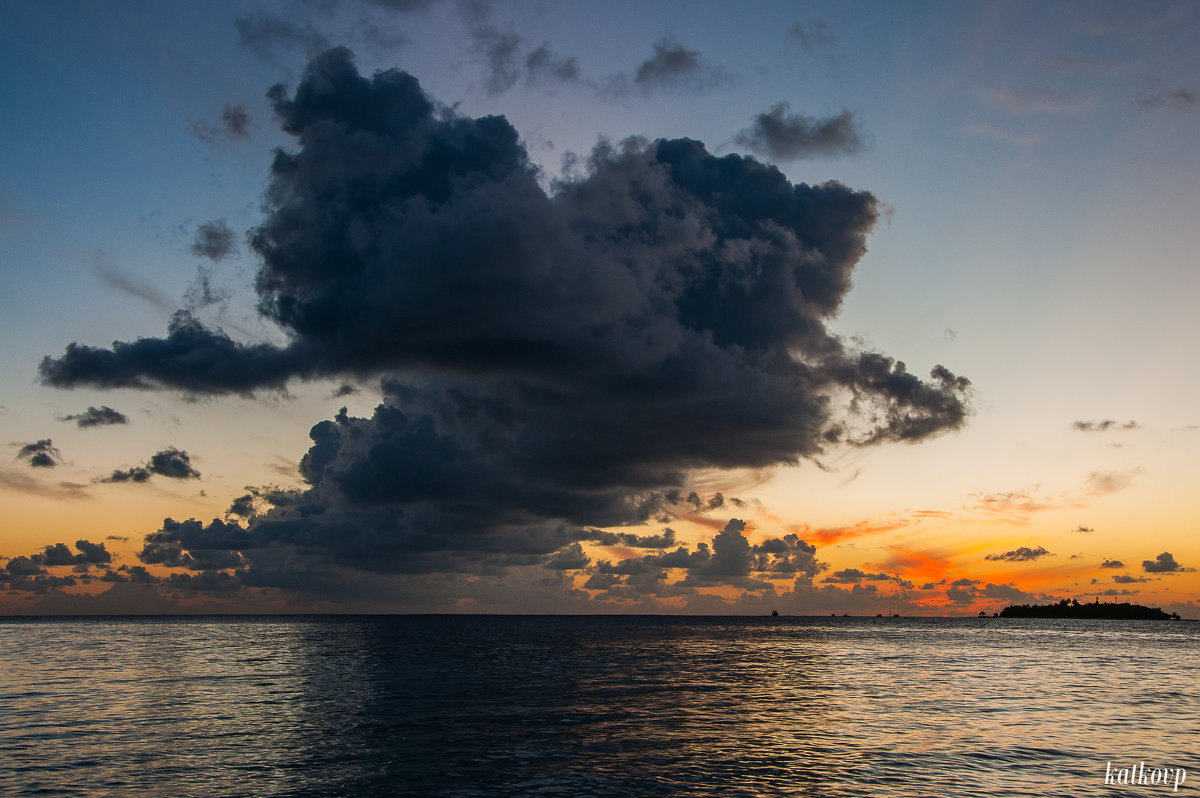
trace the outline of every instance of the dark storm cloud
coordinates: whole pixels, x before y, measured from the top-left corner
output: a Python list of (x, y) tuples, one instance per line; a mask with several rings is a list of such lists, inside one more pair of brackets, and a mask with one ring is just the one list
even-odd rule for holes
[(192, 254), (218, 261), (224, 258), (236, 250), (235, 235), (224, 219), (218, 219), (198, 226), (191, 248)]
[(828, 34), (826, 24), (820, 20), (812, 20), (805, 23), (797, 23), (788, 28), (788, 34), (797, 41), (802, 49), (806, 52), (810, 52), (822, 46), (833, 43), (834, 39)]
[(51, 439), (42, 439), (32, 443), (21, 445), (16, 457), (25, 460), (33, 467), (55, 467), (61, 462), (62, 458), (61, 452), (53, 445)]
[(1053, 556), (1045, 548), (1040, 546), (1036, 548), (1022, 547), (1000, 554), (993, 554), (985, 556), (985, 560), (994, 561), (1020, 562), (1033, 561), (1045, 556)]
[(252, 119), (242, 104), (227, 103), (222, 112), (220, 120), (216, 124), (195, 120), (189, 120), (188, 126), (192, 133), (200, 140), (208, 144), (214, 144), (221, 140), (233, 141), (242, 140), (248, 140), (250, 135), (249, 129), (252, 123)]
[(89, 406), (84, 412), (61, 417), (61, 421), (74, 421), (78, 427), (83, 428), (111, 425), (122, 425), (128, 423), (128, 417), (122, 413), (108, 406), (95, 407)]
[(144, 465), (122, 470), (114, 470), (111, 475), (101, 481), (107, 483), (118, 483), (129, 482), (142, 483), (148, 481), (154, 474), (174, 479), (197, 479), (201, 477), (201, 473), (191, 465), (190, 456), (187, 452), (173, 447), (169, 447), (154, 454)]
[(1101, 420), (1077, 421), (1073, 422), (1072, 427), (1078, 431), (1089, 432), (1103, 432), (1111, 430), (1129, 430), (1141, 427), (1136, 421), (1131, 420), (1127, 422), (1123, 423), (1110, 419), (1103, 419)]
[[(549, 557), (593, 537), (588, 528), (638, 523), (670, 513), (692, 469), (794, 464), (839, 442), (917, 441), (962, 426), (969, 383), (938, 366), (926, 382), (886, 355), (852, 351), (824, 325), (840, 308), (877, 213), (875, 197), (837, 183), (792, 184), (779, 170), (746, 156), (712, 156), (700, 142), (687, 139), (598, 145), (583, 172), (546, 193), (514, 129), (503, 117), (464, 118), (434, 105), (411, 76), (396, 70), (360, 77), (347, 50), (335, 48), (314, 59), (293, 95), (278, 86), (270, 94), (283, 129), (297, 137), (298, 150), (275, 152), (263, 223), (250, 236), (262, 264), (256, 282), (260, 312), (290, 336), (287, 347), (242, 344), (180, 312), (164, 338), (115, 343), (110, 350), (71, 344), (61, 358), (45, 358), (40, 375), (50, 385), (179, 389), (201, 395), (283, 388), (290, 378), (336, 376), (381, 380), (383, 399), (369, 419), (341, 413), (311, 429), (312, 446), (300, 466), (307, 488), (273, 496), (275, 506), (247, 522), (257, 548), (244, 578), (263, 584), (314, 571), (282, 559), (263, 564), (268, 546), (361, 569), (402, 573), (476, 573)], [(727, 577), (750, 584), (753, 572), (816, 573), (813, 549), (799, 539), (746, 550), (743, 535), (729, 531), (695, 557), (687, 578), (707, 584)]]
[(235, 25), (240, 43), (265, 60), (275, 62), (297, 50), (310, 54), (328, 47), (328, 40), (308, 22), (294, 22), (278, 15), (266, 12), (256, 12), (237, 19)]
[(844, 109), (840, 114), (823, 119), (790, 112), (788, 103), (780, 103), (755, 117), (751, 127), (735, 135), (735, 141), (754, 152), (773, 158), (787, 160), (809, 157), (847, 155), (862, 152), (866, 147), (853, 112)]
[(1125, 567), (1124, 563), (1121, 561), (1113, 559), (1105, 559), (1101, 564), (1100, 568), (1112, 568), (1112, 569)]
[(1197, 93), (1190, 89), (1182, 88), (1174, 91), (1140, 95), (1136, 101), (1141, 108), (1148, 110), (1163, 108), (1168, 108), (1176, 110), (1189, 110), (1197, 104)]
[(1194, 572), (1195, 568), (1187, 568), (1182, 566), (1176, 562), (1172, 554), (1168, 552), (1164, 552), (1156, 556), (1155, 560), (1149, 560), (1143, 561), (1142, 566), (1143, 570), (1148, 573), (1161, 573)]

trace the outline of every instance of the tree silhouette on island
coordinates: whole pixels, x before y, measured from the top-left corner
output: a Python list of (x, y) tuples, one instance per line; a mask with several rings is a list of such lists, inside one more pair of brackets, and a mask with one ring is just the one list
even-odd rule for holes
[(1180, 620), (1178, 613), (1169, 614), (1159, 608), (1127, 603), (1101, 603), (1098, 597), (1094, 603), (1081, 603), (1074, 599), (1063, 599), (1054, 604), (1042, 605), (1011, 605), (1003, 609), (998, 615), (1002, 618), (1063, 618), (1129, 620), (1137, 619), (1160, 620)]

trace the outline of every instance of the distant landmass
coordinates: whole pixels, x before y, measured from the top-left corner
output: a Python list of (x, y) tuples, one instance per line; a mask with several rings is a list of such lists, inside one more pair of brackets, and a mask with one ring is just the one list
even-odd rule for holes
[(1056, 603), (1045, 605), (1011, 605), (1003, 609), (998, 616), (1004, 618), (1064, 618), (1125, 620), (1134, 619), (1169, 620), (1180, 620), (1179, 614), (1169, 614), (1159, 608), (1127, 603), (1081, 603), (1076, 600), (1064, 599)]

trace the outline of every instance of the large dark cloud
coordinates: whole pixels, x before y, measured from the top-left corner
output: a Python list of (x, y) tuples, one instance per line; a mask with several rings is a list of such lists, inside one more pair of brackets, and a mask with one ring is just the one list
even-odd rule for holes
[(845, 110), (836, 115), (823, 119), (790, 112), (787, 103), (780, 103), (755, 117), (751, 126), (737, 134), (734, 141), (754, 152), (773, 158), (787, 160), (809, 157), (855, 154), (864, 150), (866, 145), (853, 112)]
[[(40, 375), (48, 385), (177, 389), (196, 394), (249, 393), (320, 375), (381, 380), (383, 400), (368, 419), (341, 414), (312, 428), (313, 445), (300, 466), (307, 489), (273, 494), (274, 507), (246, 521), (254, 553), (243, 573), (248, 584), (278, 584), (310, 573), (311, 557), (324, 557), (344, 567), (400, 573), (474, 573), (544, 562), (575, 562), (575, 544), (604, 537), (591, 528), (638, 523), (670, 513), (693, 469), (790, 465), (837, 445), (920, 440), (962, 425), (968, 382), (938, 365), (925, 381), (885, 354), (851, 351), (825, 325), (839, 310), (877, 214), (875, 197), (837, 183), (792, 184), (778, 169), (745, 156), (714, 156), (697, 140), (634, 140), (597, 146), (584, 172), (545, 191), (513, 128), (503, 117), (464, 118), (434, 104), (411, 76), (395, 70), (360, 77), (347, 50), (335, 48), (315, 58), (293, 94), (278, 86), (269, 92), (283, 129), (297, 138), (296, 150), (275, 152), (263, 222), (250, 236), (262, 264), (256, 280), (260, 312), (288, 333), (287, 346), (241, 344), (180, 311), (163, 338), (145, 338), (102, 349), (71, 343), (62, 357), (44, 359)], [(759, 580), (755, 572), (816, 573), (812, 549), (784, 538), (777, 551), (746, 549), (741, 532), (725, 531), (703, 552), (686, 552), (689, 584)]]

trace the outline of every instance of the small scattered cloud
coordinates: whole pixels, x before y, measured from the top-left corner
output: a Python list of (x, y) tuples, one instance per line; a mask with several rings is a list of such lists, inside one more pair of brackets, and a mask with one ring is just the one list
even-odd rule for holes
[(1078, 525), (1073, 531), (1081, 533), (1090, 533), (1095, 531), (1093, 527), (1089, 527), (1082, 525)]
[(1097, 54), (1064, 54), (1045, 59), (1042, 63), (1043, 71), (1053, 75), (1084, 75), (1092, 77), (1103, 77), (1134, 72), (1141, 66), (1136, 62)]
[(1120, 584), (1125, 584), (1144, 583), (1153, 581), (1145, 577), (1138, 577), (1127, 574), (1118, 574), (1113, 577), (1113, 582)]
[(84, 412), (60, 417), (60, 420), (65, 422), (74, 421), (79, 428), (114, 425), (123, 425), (129, 423), (128, 417), (122, 413), (108, 406), (95, 407), (90, 405)]
[(1192, 89), (1182, 88), (1173, 91), (1139, 95), (1136, 99), (1138, 106), (1146, 110), (1168, 109), (1183, 111), (1191, 110), (1197, 104), (1197, 93)]
[(983, 123), (972, 123), (956, 127), (955, 132), (1006, 144), (1024, 146), (1030, 145), (1035, 141), (1032, 136), (1016, 132), (996, 125)]
[(16, 458), (27, 461), (31, 467), (44, 468), (51, 468), (59, 465), (62, 460), (61, 452), (53, 445), (51, 439), (42, 439), (32, 443), (20, 445)]
[(235, 25), (240, 43), (262, 59), (274, 63), (278, 63), (298, 50), (307, 55), (329, 47), (329, 43), (325, 36), (307, 21), (293, 21), (276, 14), (265, 12), (256, 12), (236, 19)]
[(64, 481), (51, 485), (46, 484), (31, 477), (26, 474), (6, 469), (0, 469), (0, 486), (23, 493), (58, 500), (66, 500), (87, 499), (91, 498), (85, 491), (86, 486), (75, 483)]
[(193, 255), (219, 261), (236, 251), (235, 234), (228, 226), (224, 218), (199, 225), (190, 249)]
[(801, 49), (807, 53), (812, 52), (822, 47), (832, 44), (836, 40), (829, 33), (826, 23), (821, 20), (812, 20), (802, 23), (796, 23), (788, 28), (788, 35), (800, 44)]
[(751, 126), (734, 136), (737, 143), (759, 154), (777, 159), (786, 160), (809, 157), (857, 154), (865, 149), (864, 138), (853, 112), (845, 109), (835, 116), (820, 118), (790, 112), (788, 103), (778, 103), (769, 110), (756, 116)]
[(169, 312), (174, 309), (174, 304), (165, 295), (152, 285), (142, 282), (123, 272), (107, 261), (102, 253), (95, 252), (92, 259), (93, 272), (100, 281), (107, 286), (119, 292), (143, 301), (160, 310)]
[(1113, 430), (1131, 430), (1140, 428), (1140, 424), (1133, 420), (1122, 423), (1111, 419), (1101, 419), (1103, 420), (1075, 421), (1072, 424), (1073, 429), (1084, 432), (1105, 432)]
[(1094, 106), (1096, 101), (1094, 97), (1068, 94), (1058, 94), (1035, 89), (982, 89), (977, 91), (993, 103), (1003, 108), (1013, 115), (1023, 116), (1043, 113), (1058, 115), (1065, 115), (1083, 112)]
[(343, 383), (330, 393), (330, 398), (341, 398), (359, 393), (359, 389), (355, 386), (348, 383)]
[(526, 76), (529, 82), (534, 83), (542, 82), (575, 83), (581, 79), (580, 69), (577, 60), (573, 57), (567, 57), (556, 54), (547, 45), (543, 44), (529, 53), (525, 59)]
[(224, 108), (218, 121), (214, 123), (191, 119), (188, 123), (188, 128), (200, 141), (212, 145), (220, 141), (230, 141), (249, 140), (252, 118), (242, 104), (227, 103)]
[(1000, 554), (991, 554), (985, 556), (985, 560), (994, 561), (1021, 562), (1033, 561), (1045, 556), (1054, 556), (1042, 546), (1036, 548), (1022, 547)]
[(1183, 566), (1176, 561), (1171, 553), (1167, 552), (1162, 552), (1153, 560), (1145, 560), (1142, 564), (1143, 571), (1150, 573), (1168, 573), (1193, 572), (1197, 569)]
[[(647, 94), (658, 92), (678, 92), (703, 93), (723, 84), (733, 82), (734, 76), (721, 67), (708, 64), (699, 51), (690, 50), (672, 38), (666, 37), (653, 44), (653, 55), (637, 66), (632, 79), (633, 86)], [(623, 75), (613, 81), (613, 93), (626, 93), (628, 89), (628, 78)]]
[(154, 474), (177, 480), (201, 478), (201, 474), (192, 466), (189, 454), (174, 447), (169, 447), (154, 454), (144, 465), (131, 468), (114, 470), (109, 477), (103, 478), (100, 482), (109, 483), (143, 483), (148, 481)]
[(1125, 564), (1121, 561), (1113, 559), (1107, 559), (1102, 562), (1100, 567), (1108, 569), (1124, 568)]
[(1119, 472), (1105, 472), (1099, 471), (1091, 473), (1086, 481), (1090, 491), (1096, 494), (1111, 494), (1125, 489), (1132, 485), (1134, 476), (1140, 472), (1140, 468), (1131, 471)]

